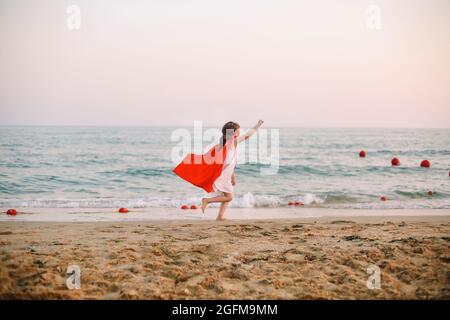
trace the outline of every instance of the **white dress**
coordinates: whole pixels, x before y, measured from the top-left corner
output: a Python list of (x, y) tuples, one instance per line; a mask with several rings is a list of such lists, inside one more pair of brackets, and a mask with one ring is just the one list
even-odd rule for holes
[(213, 185), (213, 191), (217, 192), (232, 193), (234, 188), (231, 182), (231, 178), (234, 172), (235, 167), (237, 162), (237, 151), (233, 143), (227, 152), (226, 158), (223, 165), (221, 174), (215, 181)]

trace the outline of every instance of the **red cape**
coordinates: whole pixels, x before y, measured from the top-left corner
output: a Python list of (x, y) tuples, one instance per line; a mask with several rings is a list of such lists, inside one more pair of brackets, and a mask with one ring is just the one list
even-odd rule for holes
[(226, 158), (226, 154), (229, 143), (232, 139), (230, 139), (223, 148), (217, 148), (217, 146), (212, 147), (208, 152), (202, 155), (188, 154), (178, 166), (173, 169), (173, 172), (183, 179), (198, 187), (202, 188), (207, 192), (211, 192), (213, 189), (213, 185), (215, 181), (221, 174), (224, 162)]

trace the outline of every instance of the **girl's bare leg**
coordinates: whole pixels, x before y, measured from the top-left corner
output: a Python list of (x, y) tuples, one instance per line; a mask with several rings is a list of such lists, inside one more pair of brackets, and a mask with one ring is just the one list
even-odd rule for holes
[(221, 203), (217, 218), (216, 219), (216, 220), (221, 221), (225, 220), (224, 216), (226, 208), (228, 207), (229, 203), (230, 202), (225, 202)]
[(219, 202), (226, 203), (230, 202), (232, 199), (232, 193), (224, 193), (224, 196), (220, 196), (209, 198), (203, 198), (202, 200), (202, 204), (201, 208), (203, 213), (204, 213), (206, 208), (209, 203)]

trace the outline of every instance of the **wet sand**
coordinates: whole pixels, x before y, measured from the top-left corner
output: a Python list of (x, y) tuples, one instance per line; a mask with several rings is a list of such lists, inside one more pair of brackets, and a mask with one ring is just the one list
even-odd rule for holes
[[(450, 216), (378, 217), (358, 217), (267, 220), (191, 221), (99, 222), (28, 222), (19, 221), (0, 222), (0, 299), (251, 299), (450, 299)], [(81, 270), (81, 289), (68, 290), (66, 269), (71, 265), (78, 265)], [(379, 266), (381, 273), (381, 288), (369, 290), (366, 284), (368, 278), (367, 269), (370, 265)]]

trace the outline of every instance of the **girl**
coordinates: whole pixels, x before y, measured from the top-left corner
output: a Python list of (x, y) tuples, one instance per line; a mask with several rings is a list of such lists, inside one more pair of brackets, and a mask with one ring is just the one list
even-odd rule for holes
[(227, 122), (222, 129), (222, 138), (219, 147), (225, 147), (228, 141), (230, 143), (229, 148), (226, 153), (226, 157), (222, 169), (220, 176), (214, 181), (213, 190), (217, 194), (215, 197), (207, 198), (203, 198), (201, 207), (203, 212), (204, 212), (208, 204), (216, 202), (221, 203), (218, 214), (217, 220), (225, 220), (224, 215), (229, 203), (233, 198), (233, 190), (236, 183), (236, 176), (234, 171), (237, 160), (237, 144), (250, 138), (260, 127), (264, 123), (261, 119), (254, 127), (242, 136), (240, 136), (240, 125), (234, 122)]
[[(208, 204), (217, 202), (221, 203), (217, 218), (217, 220), (225, 220), (224, 215), (229, 202), (233, 199), (233, 189), (236, 183), (236, 176), (234, 172), (237, 160), (237, 144), (250, 138), (262, 126), (263, 122), (261, 119), (256, 125), (242, 136), (240, 136), (240, 125), (234, 122), (227, 122), (222, 129), (222, 137), (220, 143), (212, 148), (204, 155), (189, 154), (173, 171), (182, 178), (208, 192), (214, 191), (216, 196), (209, 198), (202, 198), (201, 206), (203, 214)], [(217, 155), (222, 155), (221, 161), (210, 163), (206, 163), (208, 159), (217, 159)]]

